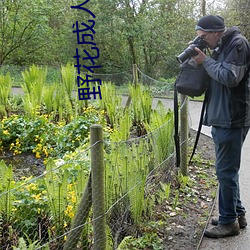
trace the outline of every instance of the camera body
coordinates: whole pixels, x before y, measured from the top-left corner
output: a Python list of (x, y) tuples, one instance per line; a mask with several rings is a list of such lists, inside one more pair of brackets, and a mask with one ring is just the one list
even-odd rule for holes
[(187, 59), (196, 55), (198, 55), (199, 54), (195, 51), (195, 47), (200, 48), (198, 49), (202, 50), (206, 48), (207, 48), (207, 44), (201, 37), (197, 36), (183, 52), (177, 56), (177, 59), (179, 63), (182, 63), (187, 60)]

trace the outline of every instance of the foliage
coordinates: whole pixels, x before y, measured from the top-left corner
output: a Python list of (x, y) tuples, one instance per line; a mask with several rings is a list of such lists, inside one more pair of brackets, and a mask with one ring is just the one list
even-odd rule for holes
[(43, 91), (45, 83), (47, 72), (47, 68), (43, 69), (38, 67), (34, 65), (33, 65), (28, 69), (30, 70), (25, 70), (22, 74), (24, 79), (24, 83), (20, 85), (24, 91), (24, 97), (23, 99), (25, 114), (33, 118), (36, 116), (38, 110), (38, 114), (41, 103), (43, 95)]
[(118, 247), (117, 250), (125, 250), (129, 249), (133, 250), (142, 249), (146, 249), (163, 250), (163, 246), (162, 241), (156, 233), (145, 233), (144, 235), (138, 238), (134, 238), (131, 236), (125, 237)]
[[(26, 238), (25, 236), (28, 235), (30, 240), (34, 241), (38, 234), (37, 226), (41, 224), (42, 219), (48, 218), (48, 200), (47, 193), (43, 185), (40, 180), (34, 182), (31, 181), (33, 177), (31, 176), (27, 178), (23, 177), (20, 181), (15, 183), (15, 187), (20, 187), (13, 192), (9, 192), (15, 197), (13, 204), (13, 213), (12, 211), (13, 225), (14, 228), (17, 232), (21, 227), (22, 229), (21, 235)], [(44, 232), (40, 232), (41, 233), (44, 237)]]
[(9, 106), (8, 99), (10, 95), (12, 83), (12, 80), (9, 73), (5, 74), (7, 75), (0, 75), (0, 117), (3, 115), (7, 116), (7, 114), (10, 108)]
[[(110, 82), (105, 82), (102, 87), (102, 99), (100, 99), (100, 109), (106, 111), (107, 121), (111, 128), (113, 128), (118, 126), (121, 124), (120, 120), (123, 116), (123, 109), (121, 103), (121, 96), (117, 95), (115, 85)], [(110, 97), (112, 97), (112, 102), (110, 101)]]
[(9, 0), (6, 1), (1, 1), (0, 6), (2, 17), (0, 21), (0, 32), (2, 35), (0, 41), (1, 46), (0, 53), (0, 65), (7, 62), (20, 65), (36, 63), (44, 64), (56, 61), (60, 63), (64, 55), (58, 55), (64, 48), (66, 53), (68, 50), (65, 45), (65, 41), (68, 41), (69, 27), (71, 27), (72, 13), (65, 7), (70, 5), (72, 1), (63, 1), (57, 2), (40, 0), (31, 2), (27, 0), (18, 0), (14, 2)]
[[(6, 208), (11, 217), (10, 223), (14, 230), (8, 233), (14, 237), (18, 229), (24, 228), (19, 235), (25, 242), (20, 239), (19, 243), (12, 242), (11, 245), (20, 246), (24, 243), (32, 248), (29, 239), (35, 244), (40, 244), (42, 239), (46, 242), (50, 239), (55, 239), (53, 243), (61, 247), (65, 239), (57, 236), (65, 234), (69, 229), (82, 193), (86, 185), (90, 170), (89, 153), (85, 150), (89, 144), (89, 133), (90, 125), (97, 123), (103, 124), (105, 136), (106, 205), (110, 211), (108, 218), (109, 229), (112, 236), (113, 245), (117, 247), (121, 239), (120, 231), (114, 232), (115, 227), (111, 226), (114, 221), (114, 216), (119, 216), (123, 219), (117, 221), (119, 228), (125, 225), (139, 228), (142, 222), (149, 214), (154, 206), (146, 207), (150, 203), (149, 198), (145, 200), (145, 188), (150, 169), (158, 161), (156, 151), (163, 147), (163, 143), (157, 148), (160, 138), (167, 136), (164, 140), (169, 140), (168, 133), (172, 132), (171, 114), (158, 105), (156, 113), (152, 110), (152, 98), (151, 93), (140, 85), (131, 88), (132, 105), (124, 109), (121, 103), (121, 97), (117, 96), (114, 86), (108, 83), (104, 89), (104, 100), (97, 101), (96, 108), (89, 106), (77, 111), (71, 119), (63, 119), (58, 122), (53, 113), (56, 109), (47, 103), (45, 111), (52, 107), (52, 113), (43, 115), (37, 114), (33, 117), (22, 114), (5, 117), (0, 121), (0, 145), (2, 153), (11, 149), (14, 155), (26, 152), (33, 152), (37, 158), (45, 157), (46, 169), (43, 175), (36, 179), (32, 177), (19, 180), (15, 183), (14, 189), (6, 193), (13, 195), (12, 210)], [(132, 121), (137, 121), (143, 129), (149, 133), (139, 138)], [(25, 80), (29, 78), (39, 68), (33, 68), (25, 74)], [(138, 246), (147, 246), (147, 236), (138, 241)], [(115, 104), (110, 104), (109, 88), (115, 97)], [(158, 141), (152, 139), (152, 131), (157, 135)], [(48, 93), (52, 96), (54, 86), (52, 84)], [(157, 131), (164, 124), (166, 132)], [(112, 117), (113, 125), (111, 129), (108, 117)], [(27, 84), (26, 88), (27, 94), (31, 85)], [(162, 156), (168, 157), (165, 153), (170, 151), (165, 150)], [(140, 105), (136, 105), (136, 100), (140, 99)], [(60, 91), (67, 93), (63, 86)], [(59, 160), (54, 161), (51, 156)], [(37, 225), (44, 230), (37, 229)], [(116, 203), (122, 199), (122, 203)], [(56, 98), (56, 91), (53, 96)], [(38, 91), (42, 97), (42, 92)], [(40, 103), (40, 108), (44, 106)], [(8, 169), (12, 174), (12, 169)], [(4, 201), (4, 196), (0, 196)]]
[(159, 101), (155, 110), (153, 112), (152, 110), (151, 119), (151, 123), (147, 123), (145, 124), (146, 130), (149, 132), (147, 133), (152, 132), (151, 136), (154, 153), (155, 157), (159, 163), (163, 161), (170, 155), (173, 150), (174, 144), (172, 136), (174, 127), (173, 112), (170, 111), (166, 113), (163, 104)]
[[(18, 232), (20, 246), (28, 243), (31, 248), (33, 244), (37, 244), (44, 242), (49, 239), (49, 235), (54, 237), (59, 236), (69, 229), (72, 219), (74, 216), (79, 200), (88, 180), (90, 163), (88, 157), (83, 158), (84, 151), (78, 152), (79, 156), (74, 155), (74, 159), (82, 159), (77, 163), (72, 163), (72, 157), (67, 156), (63, 162), (55, 162), (50, 158), (46, 165), (46, 171), (44, 175), (37, 179), (31, 177), (24, 177), (20, 180), (16, 182), (13, 181), (13, 171), (11, 166), (7, 166), (2, 162), (0, 163), (3, 175), (1, 176), (0, 215), (4, 217), (3, 225), (9, 225), (9, 230), (8, 234), (10, 239)], [(3, 229), (0, 223), (0, 235), (3, 235)], [(4, 246), (4, 241), (8, 235), (6, 231), (2, 244)], [(56, 244), (61, 244), (60, 241)], [(7, 182), (11, 184), (6, 185)]]
[(66, 66), (62, 66), (61, 69), (62, 84), (64, 88), (67, 95), (68, 95), (69, 99), (71, 99), (72, 92), (75, 88), (74, 89), (74, 85), (76, 78), (76, 73), (74, 67), (75, 66), (68, 63)]
[(152, 108), (152, 98), (153, 100), (151, 93), (148, 89), (144, 89), (143, 85), (137, 85), (134, 86), (132, 85), (129, 86), (131, 101), (133, 120), (133, 125), (137, 127), (137, 134), (140, 136), (144, 134), (145, 133), (144, 128), (144, 123), (150, 123), (151, 114)]
[[(21, 237), (20, 237), (18, 241), (18, 245), (16, 248), (14, 245), (13, 250), (33, 250), (38, 249), (39, 245), (40, 247), (39, 241), (34, 241), (30, 240), (28, 236), (26, 236), (28, 243), (26, 243), (25, 239)], [(48, 250), (48, 248), (43, 248), (46, 250)]]
[(3, 161), (2, 159), (0, 162), (0, 208), (0, 213), (2, 216), (4, 215), (6, 222), (10, 223), (10, 218), (12, 210), (13, 202), (13, 196), (10, 192), (10, 191), (13, 187), (14, 181), (12, 166), (7, 167)]
[(12, 115), (8, 118), (3, 118), (0, 122), (0, 147), (1, 151), (12, 150), (14, 155), (24, 152), (33, 152), (37, 158), (52, 156), (59, 156), (68, 151), (72, 151), (82, 143), (88, 140), (90, 126), (94, 123), (102, 122), (102, 115), (97, 113), (93, 108), (90, 107), (85, 109), (82, 115), (73, 120), (67, 124), (64, 122), (55, 123), (49, 120), (51, 117), (46, 115), (38, 116), (34, 119), (23, 116)]
[[(118, 73), (123, 72), (135, 64), (139, 65), (140, 69), (148, 75), (155, 78), (164, 77), (168, 78), (176, 75), (178, 71), (178, 64), (175, 58), (187, 45), (188, 41), (192, 40), (195, 35), (194, 27), (198, 16), (213, 13), (219, 14), (225, 10), (227, 17), (231, 15), (242, 23), (247, 19), (247, 8), (238, 8), (247, 3), (243, 1), (237, 2), (240, 6), (230, 1), (226, 6), (235, 6), (235, 9), (222, 8), (218, 5), (212, 5), (209, 1), (205, 2), (206, 14), (200, 7), (201, 3), (193, 0), (184, 1), (176, 0), (130, 1), (118, 0), (113, 1), (109, 0), (91, 0), (84, 5), (95, 14), (94, 35), (92, 41), (100, 49), (100, 56), (97, 60), (97, 64), (102, 66), (97, 73)], [(64, 65), (69, 61), (74, 62), (75, 48), (85, 49), (92, 54), (90, 44), (79, 45), (72, 27), (74, 22), (79, 21), (87, 23), (89, 16), (82, 10), (71, 9), (70, 6), (81, 2), (73, 0), (52, 1), (38, 0), (31, 3), (27, 0), (19, 0), (14, 3), (9, 0), (0, 2), (2, 13), (0, 29), (1, 36), (0, 41), (1, 46), (0, 53), (0, 65), (4, 64), (25, 65), (37, 64)], [(120, 84), (128, 81), (122, 76), (115, 83)], [(247, 30), (247, 25), (241, 27)]]

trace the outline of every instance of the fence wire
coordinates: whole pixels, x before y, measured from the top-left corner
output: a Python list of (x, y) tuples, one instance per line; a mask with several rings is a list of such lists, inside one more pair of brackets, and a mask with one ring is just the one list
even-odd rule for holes
[[(0, 171), (0, 212), (0, 249), (93, 249), (93, 224), (101, 218), (93, 219), (91, 191), (94, 187), (90, 184), (91, 172), (90, 153), (91, 147), (84, 149), (78, 149), (74, 154), (74, 158), (66, 157), (60, 160), (48, 159), (46, 164), (40, 166), (42, 174), (35, 176), (15, 178), (15, 169), (1, 161)], [(173, 134), (173, 116), (169, 121), (146, 135), (128, 140), (115, 142), (105, 139), (104, 143), (105, 179), (105, 194), (107, 242), (107, 249), (117, 249), (126, 237), (135, 236), (143, 232), (138, 232), (138, 226), (143, 221), (148, 220), (154, 216), (154, 204), (161, 196), (161, 183), (170, 183), (173, 176), (175, 161)], [(157, 81), (140, 72), (144, 83), (149, 80), (153, 82)], [(70, 234), (73, 235), (72, 241), (75, 247), (65, 245)], [(16, 182), (21, 184), (14, 188)]]
[[(83, 192), (86, 191), (90, 171), (91, 171), (88, 158), (90, 154), (89, 149), (79, 152), (87, 162), (71, 160), (55, 162), (49, 159), (43, 174), (35, 177), (26, 177), (19, 180), (21, 184), (17, 187), (12, 189), (14, 174), (9, 172), (7, 166), (2, 162), (1, 170), (5, 175), (1, 188), (6, 190), (0, 193), (1, 217), (0, 223), (1, 237), (1, 249), (11, 249), (22, 244), (32, 244), (35, 249), (62, 249), (69, 233), (80, 228), (82, 232), (77, 242), (77, 249), (90, 249), (93, 242), (93, 221), (90, 207), (85, 209), (88, 216), (75, 228), (70, 228), (76, 214)], [(141, 221), (153, 215), (152, 197), (159, 188), (159, 183), (170, 179), (171, 170), (174, 166), (173, 141), (169, 140), (165, 141), (165, 137), (161, 137), (168, 131), (172, 136), (170, 121), (157, 130), (143, 137), (121, 142), (105, 142), (105, 183), (107, 227), (108, 235), (112, 249), (116, 249), (124, 237), (136, 233), (136, 228)], [(158, 157), (165, 158), (160, 163)]]

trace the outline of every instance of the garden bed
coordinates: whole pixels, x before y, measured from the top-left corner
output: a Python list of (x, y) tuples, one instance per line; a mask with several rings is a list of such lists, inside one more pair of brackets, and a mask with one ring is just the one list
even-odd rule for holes
[[(189, 172), (188, 174), (192, 181), (191, 185), (187, 185), (179, 194), (179, 204), (176, 211), (173, 210), (170, 204), (166, 204), (158, 208), (160, 212), (167, 215), (167, 227), (160, 229), (164, 240), (164, 249), (175, 250), (185, 249), (190, 250), (198, 249), (200, 243), (202, 239), (204, 230), (215, 200), (217, 189), (217, 182), (215, 174), (214, 161), (215, 160), (213, 140), (205, 135), (201, 134), (197, 150), (198, 157), (195, 157), (195, 161), (189, 168)], [(194, 137), (194, 132), (191, 130), (191, 136)]]

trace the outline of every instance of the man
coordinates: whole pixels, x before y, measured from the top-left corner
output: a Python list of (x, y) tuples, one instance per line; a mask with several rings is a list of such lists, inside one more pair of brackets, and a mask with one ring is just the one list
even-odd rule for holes
[(208, 89), (208, 98), (205, 117), (204, 118), (204, 125), (212, 126), (212, 136), (215, 144), (216, 160), (216, 172), (219, 183), (219, 218), (212, 220), (213, 227), (205, 231), (206, 237), (218, 238), (235, 235), (239, 235), (239, 228), (245, 228), (247, 224), (245, 216), (246, 211), (241, 202), (239, 188), (239, 174), (242, 146), (249, 129), (250, 123), (250, 78), (249, 74), (250, 68), (250, 47), (248, 42), (237, 27), (233, 27), (227, 30), (225, 29), (224, 20), (221, 16), (208, 15), (201, 18), (198, 22), (195, 28), (197, 35), (204, 39), (208, 46), (213, 52), (211, 57), (206, 56), (200, 49), (194, 48), (199, 54), (192, 58), (199, 64), (203, 64), (204, 67), (211, 79)]

